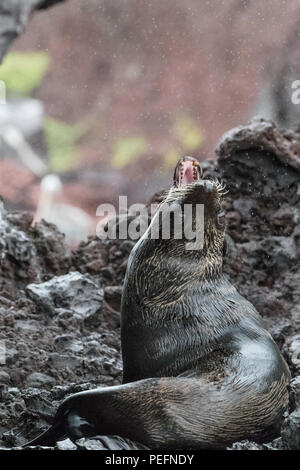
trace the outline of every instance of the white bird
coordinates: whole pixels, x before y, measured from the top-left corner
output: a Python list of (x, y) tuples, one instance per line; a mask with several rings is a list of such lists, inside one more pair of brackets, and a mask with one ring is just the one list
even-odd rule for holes
[(75, 246), (82, 241), (87, 239), (88, 235), (92, 234), (93, 226), (93, 220), (89, 215), (79, 208), (68, 204), (62, 203), (61, 200), (63, 193), (63, 184), (58, 176), (53, 174), (47, 174), (48, 170), (47, 166), (34, 151), (20, 130), (15, 127), (7, 125), (2, 130), (1, 137), (10, 147), (14, 149), (19, 159), (32, 173), (41, 178), (39, 199), (33, 223), (43, 219), (56, 225), (61, 232), (65, 234), (66, 241), (70, 246)]
[(65, 234), (66, 241), (69, 245), (74, 246), (86, 239), (92, 233), (93, 227), (93, 219), (85, 212), (79, 208), (71, 205), (60, 202), (63, 191), (63, 185), (59, 177), (53, 174), (48, 175), (43, 177), (40, 186), (40, 195), (36, 213), (34, 219), (34, 223), (43, 219), (56, 225), (61, 232)]
[(5, 126), (2, 131), (1, 134), (2, 139), (6, 142), (6, 144), (13, 148), (21, 162), (25, 166), (36, 175), (40, 177), (47, 173), (47, 166), (33, 150), (29, 144), (20, 130), (13, 126)]

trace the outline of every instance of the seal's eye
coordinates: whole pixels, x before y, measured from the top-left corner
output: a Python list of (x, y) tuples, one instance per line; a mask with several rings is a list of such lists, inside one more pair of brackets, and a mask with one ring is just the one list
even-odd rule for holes
[(225, 215), (224, 211), (220, 211), (222, 212), (218, 213), (217, 219), (218, 225), (222, 227), (223, 226), (225, 225)]

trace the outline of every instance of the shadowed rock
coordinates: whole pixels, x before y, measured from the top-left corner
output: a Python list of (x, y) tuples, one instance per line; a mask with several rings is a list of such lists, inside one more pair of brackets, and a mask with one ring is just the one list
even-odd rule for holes
[(47, 8), (57, 3), (59, 3), (66, 0), (2, 0), (0, 6), (0, 63), (12, 42), (17, 37), (22, 33), (23, 33), (29, 20), (31, 13), (35, 10)]

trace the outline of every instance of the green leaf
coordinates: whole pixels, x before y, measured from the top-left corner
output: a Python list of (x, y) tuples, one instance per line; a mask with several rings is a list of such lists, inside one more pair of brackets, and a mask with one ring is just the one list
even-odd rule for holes
[(5, 83), (7, 94), (11, 94), (30, 95), (35, 88), (40, 85), (48, 70), (50, 63), (50, 59), (48, 54), (44, 52), (12, 52), (7, 55), (0, 66), (0, 79)]
[(44, 126), (45, 137), (48, 149), (50, 160), (49, 165), (52, 171), (57, 172), (61, 172), (69, 170), (75, 167), (78, 159), (78, 148), (76, 144), (78, 140), (82, 135), (84, 131), (84, 127), (81, 123), (72, 125), (47, 117)]
[(140, 156), (147, 148), (147, 143), (145, 139), (141, 137), (130, 137), (124, 138), (118, 140), (115, 145), (112, 161), (112, 166), (116, 168), (121, 168), (125, 166), (129, 163), (134, 159)]
[(178, 119), (175, 125), (175, 134), (178, 140), (181, 144), (184, 150), (189, 151), (197, 150), (201, 145), (203, 141), (203, 133), (197, 125), (191, 118), (187, 117), (183, 117)]

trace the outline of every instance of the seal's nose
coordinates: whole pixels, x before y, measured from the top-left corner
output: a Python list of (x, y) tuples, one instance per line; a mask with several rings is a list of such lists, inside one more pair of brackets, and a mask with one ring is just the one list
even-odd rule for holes
[(197, 182), (196, 185), (201, 191), (202, 188), (204, 192), (209, 193), (213, 191), (214, 186), (213, 182), (212, 182), (208, 180), (201, 180)]
[(186, 194), (184, 199), (186, 203), (190, 203), (207, 204), (209, 205), (214, 203), (217, 192), (216, 186), (214, 182), (209, 180), (201, 180), (196, 182), (195, 181), (193, 188), (189, 190)]
[(212, 182), (207, 180), (203, 181), (204, 184), (203, 184), (205, 191), (210, 192), (212, 191), (214, 186)]

